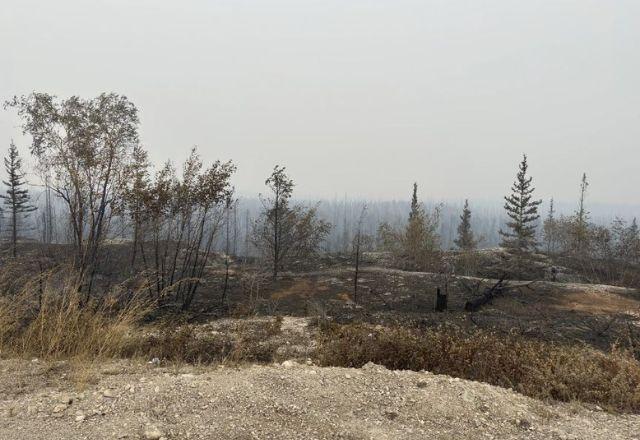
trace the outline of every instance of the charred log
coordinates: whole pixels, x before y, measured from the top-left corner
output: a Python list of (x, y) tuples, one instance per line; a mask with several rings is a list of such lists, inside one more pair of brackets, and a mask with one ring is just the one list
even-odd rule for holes
[(490, 288), (486, 288), (482, 296), (471, 300), (467, 301), (465, 305), (465, 311), (472, 312), (479, 310), (482, 306), (491, 302), (495, 296), (502, 294), (506, 288), (503, 283), (505, 276), (503, 275), (497, 283)]

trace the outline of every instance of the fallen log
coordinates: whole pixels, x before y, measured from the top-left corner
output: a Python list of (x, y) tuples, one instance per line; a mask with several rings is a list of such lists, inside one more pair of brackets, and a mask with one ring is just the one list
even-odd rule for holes
[(465, 304), (465, 311), (474, 312), (480, 309), (484, 305), (492, 301), (495, 296), (503, 293), (504, 287), (503, 283), (505, 276), (503, 275), (500, 279), (495, 285), (490, 288), (486, 288), (482, 296), (468, 301)]

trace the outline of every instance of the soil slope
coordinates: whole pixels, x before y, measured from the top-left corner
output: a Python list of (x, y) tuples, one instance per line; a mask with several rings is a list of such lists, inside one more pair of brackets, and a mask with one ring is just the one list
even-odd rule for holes
[(498, 387), (420, 372), (395, 372), (370, 364), (361, 369), (323, 368), (288, 361), (281, 365), (234, 368), (156, 367), (151, 365), (125, 362), (99, 366), (83, 375), (66, 364), (48, 364), (13, 360), (0, 362), (0, 439), (235, 439), (595, 439), (640, 439), (640, 415), (617, 415), (575, 404), (552, 404), (540, 402)]

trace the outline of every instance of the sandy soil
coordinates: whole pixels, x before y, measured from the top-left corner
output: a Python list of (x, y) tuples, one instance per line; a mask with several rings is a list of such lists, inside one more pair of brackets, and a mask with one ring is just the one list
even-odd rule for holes
[(575, 404), (543, 403), (498, 387), (420, 372), (394, 372), (375, 365), (367, 365), (362, 369), (322, 368), (288, 361), (280, 365), (206, 368), (151, 365), (129, 361), (96, 366), (93, 370), (83, 371), (66, 364), (6, 360), (0, 362), (0, 439), (14, 440), (59, 439), (405, 439), (640, 439), (640, 415), (617, 415)]

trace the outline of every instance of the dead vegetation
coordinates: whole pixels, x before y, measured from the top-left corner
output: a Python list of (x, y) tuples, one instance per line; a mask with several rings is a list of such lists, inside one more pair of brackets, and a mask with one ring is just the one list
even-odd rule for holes
[(197, 364), (253, 362), (262, 363), (273, 362), (278, 349), (285, 343), (277, 339), (282, 323), (281, 316), (264, 320), (239, 320), (240, 324), (223, 331), (212, 330), (202, 326), (190, 324), (174, 316), (168, 316), (150, 323), (146, 322), (158, 306), (145, 295), (146, 289), (144, 284), (133, 290), (122, 286), (99, 299), (84, 300), (75, 283), (75, 275), (50, 274), (44, 277), (38, 277), (28, 284), (17, 295), (0, 297), (0, 353), (2, 357), (36, 358), (48, 361), (71, 360), (79, 365), (117, 358), (157, 359), (157, 362), (172, 362)]
[(48, 274), (35, 278), (24, 286), (16, 295), (0, 297), (0, 349), (3, 356), (33, 357), (47, 359), (90, 359), (119, 356), (131, 333), (151, 309), (151, 304), (140, 292), (115, 289), (100, 299), (91, 299), (87, 301), (79, 291), (73, 275)]
[(370, 362), (398, 370), (428, 371), (498, 385), (538, 399), (551, 399), (565, 401), (578, 401), (600, 405), (612, 410), (634, 412), (640, 411), (640, 363), (631, 353), (614, 347), (606, 353), (582, 346), (572, 346), (530, 340), (514, 334), (504, 335), (482, 331), (467, 333), (451, 328), (432, 329), (420, 332), (402, 328), (389, 328), (366, 325), (333, 326), (322, 333), (317, 353), (318, 360), (322, 365), (359, 368)]

